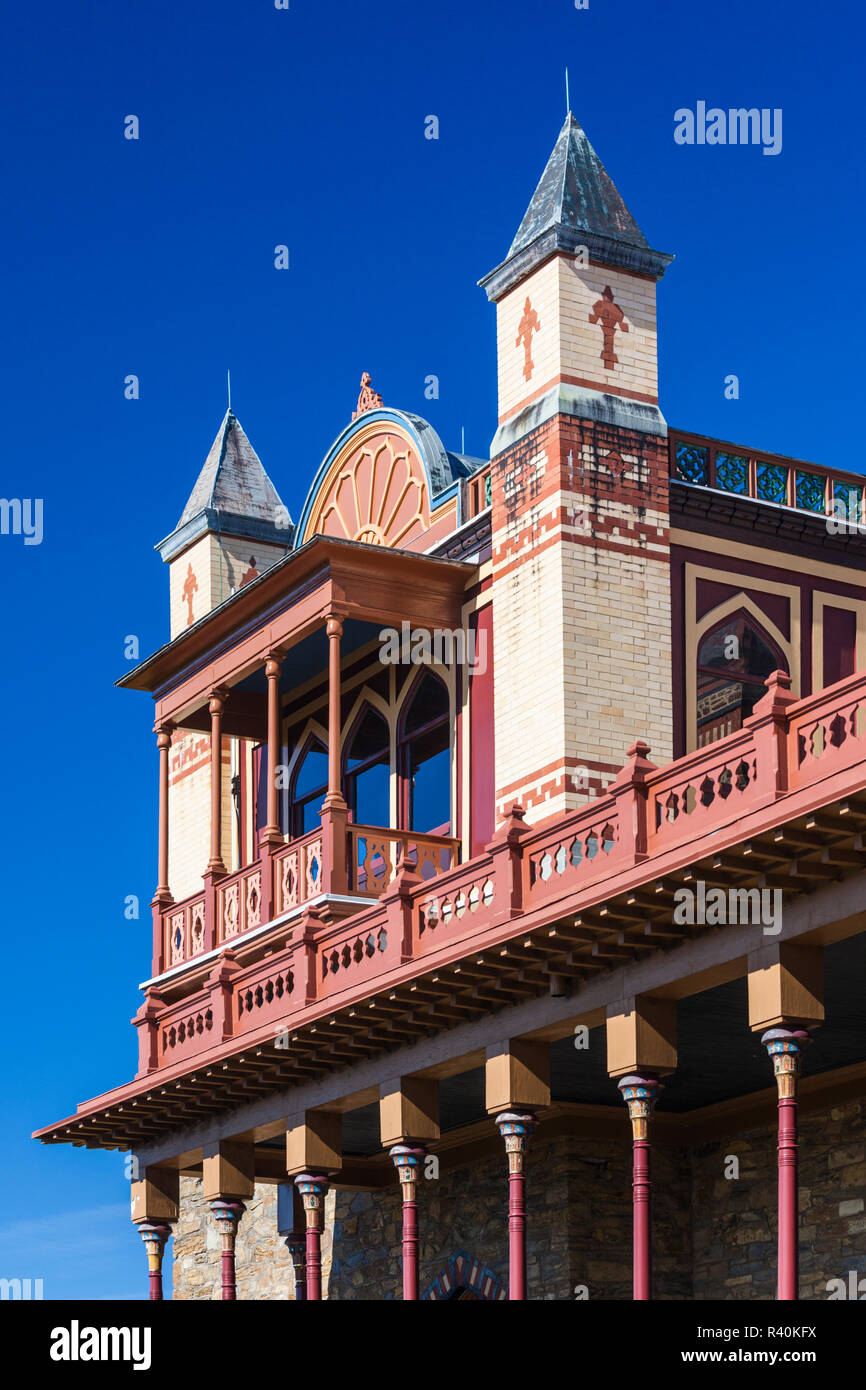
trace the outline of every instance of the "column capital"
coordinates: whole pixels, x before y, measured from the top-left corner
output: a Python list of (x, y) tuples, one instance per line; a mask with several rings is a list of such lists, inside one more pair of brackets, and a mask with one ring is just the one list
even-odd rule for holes
[(226, 687), (216, 687), (210, 693), (208, 707), (211, 715), (222, 713), (225, 703), (229, 697), (231, 691)]
[(214, 1218), (215, 1224), (219, 1233), (224, 1237), (235, 1238), (240, 1219), (246, 1210), (244, 1202), (217, 1199), (209, 1203), (209, 1209)]
[(308, 1229), (320, 1229), (320, 1220), (323, 1216), (324, 1210), (324, 1201), (329, 1185), (328, 1177), (323, 1174), (304, 1173), (295, 1177), (294, 1181), (302, 1199)]
[(495, 1122), (505, 1143), (505, 1147), (508, 1158), (510, 1173), (521, 1173), (529, 1140), (537, 1125), (537, 1118), (533, 1113), (512, 1111), (505, 1111), (495, 1116)]
[(265, 662), (265, 674), (270, 679), (278, 678), (281, 672), (284, 657), (284, 653), (279, 650), (275, 650), (268, 653)]
[(170, 720), (166, 720), (154, 724), (153, 729), (157, 736), (157, 747), (161, 749), (170, 747), (173, 733), (175, 732), (177, 726)]
[(803, 1051), (812, 1040), (810, 1034), (804, 1029), (773, 1028), (762, 1034), (761, 1041), (772, 1060), (780, 1099), (796, 1097), (797, 1083), (802, 1071)]
[(338, 638), (342, 636), (344, 623), (346, 615), (342, 612), (338, 611), (333, 611), (327, 614), (325, 626), (328, 638)]
[(618, 1087), (627, 1106), (632, 1125), (633, 1139), (638, 1140), (647, 1138), (649, 1119), (652, 1113), (660, 1090), (664, 1089), (658, 1077), (633, 1074), (621, 1078), (618, 1083)]
[(410, 1201), (413, 1195), (413, 1190), (421, 1175), (421, 1166), (427, 1155), (427, 1149), (423, 1146), (396, 1145), (389, 1149), (389, 1154), (395, 1166), (403, 1191), (404, 1198)]

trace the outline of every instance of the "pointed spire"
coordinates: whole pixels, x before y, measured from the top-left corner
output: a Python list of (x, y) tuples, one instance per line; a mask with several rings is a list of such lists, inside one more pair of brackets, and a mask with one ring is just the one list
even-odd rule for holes
[(286, 509), (240, 423), (229, 406), (178, 523), (177, 530), (203, 511), (211, 510), (274, 525), (278, 517), (286, 514)]
[(648, 248), (648, 243), (577, 120), (569, 111), (554, 148), (510, 249), (509, 257), (523, 249), (544, 232), (557, 226), (605, 236), (632, 246)]
[(660, 278), (673, 257), (652, 249), (574, 115), (570, 109), (505, 261), (481, 281), (491, 299), (496, 299), (509, 287), (556, 251), (574, 252), (579, 246), (585, 246), (592, 260)]
[(179, 520), (172, 533), (156, 547), (165, 562), (173, 560), (200, 536), (208, 532), (221, 536), (232, 536), (258, 542), (260, 548), (251, 550), (247, 556), (260, 553), (262, 545), (287, 549), (293, 544), (294, 528), (290, 515), (233, 411), (229, 406)]

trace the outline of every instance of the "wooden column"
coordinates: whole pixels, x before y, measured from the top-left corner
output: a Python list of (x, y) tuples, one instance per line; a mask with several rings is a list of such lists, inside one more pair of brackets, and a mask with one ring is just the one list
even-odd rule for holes
[(328, 1176), (342, 1167), (341, 1141), (342, 1121), (339, 1112), (311, 1110), (293, 1116), (288, 1123), (286, 1141), (286, 1173), (293, 1178), (302, 1201), (305, 1217), (306, 1301), (322, 1301), (321, 1261), (321, 1239), (324, 1221), (324, 1204), (328, 1186)]
[(348, 889), (347, 844), (347, 806), (341, 790), (341, 672), (340, 645), (343, 628), (343, 616), (337, 612), (327, 616), (326, 629), (329, 645), (328, 755), (328, 788), (321, 814), (323, 841), (323, 886), (326, 892), (345, 893)]
[(254, 1145), (247, 1141), (219, 1141), (205, 1149), (203, 1157), (202, 1194), (207, 1201), (222, 1242), (221, 1277), (221, 1297), (223, 1301), (236, 1301), (235, 1262), (235, 1246), (240, 1220), (246, 1208), (243, 1199), (253, 1197), (255, 1188), (254, 1165)]
[(418, 1221), (417, 1190), (428, 1142), (439, 1139), (439, 1086), (437, 1080), (408, 1076), (390, 1079), (380, 1086), (380, 1129), (383, 1146), (387, 1148), (396, 1169), (402, 1192), (402, 1277), (404, 1301), (418, 1301)]
[(163, 1301), (162, 1265), (165, 1246), (171, 1234), (171, 1227), (167, 1225), (154, 1224), (143, 1222), (138, 1224), (138, 1230), (144, 1242), (147, 1254), (149, 1277), (149, 1301)]
[(329, 1182), (325, 1175), (305, 1173), (297, 1176), (295, 1180), (304, 1205), (306, 1220), (305, 1265), (307, 1301), (322, 1301), (321, 1261), (321, 1239), (324, 1222), (324, 1204)]
[(222, 716), (228, 692), (222, 688), (212, 693), (209, 702), (209, 710), (211, 718), (210, 752), (211, 790), (210, 800), (211, 812), (210, 856), (207, 867), (208, 872), (215, 875), (226, 873), (221, 850), (222, 807)]
[(651, 1297), (651, 1189), (650, 1166), (651, 1154), (648, 1129), (649, 1121), (661, 1084), (656, 1077), (631, 1075), (620, 1079), (618, 1087), (627, 1105), (632, 1127), (633, 1143), (633, 1297), (635, 1301), (648, 1301)]
[(169, 885), (169, 757), (172, 735), (175, 726), (169, 721), (156, 726), (159, 761), (158, 838), (158, 881), (154, 897), (161, 902), (172, 901)]
[(144, 1242), (148, 1259), (149, 1301), (163, 1301), (162, 1268), (165, 1245), (171, 1233), (172, 1225), (179, 1217), (179, 1174), (177, 1170), (152, 1167), (145, 1169), (145, 1176), (131, 1183), (131, 1216)]
[(215, 1225), (221, 1237), (222, 1244), (221, 1267), (221, 1300), (226, 1301), (236, 1301), (235, 1251), (236, 1239), (240, 1220), (246, 1208), (242, 1201), (216, 1200), (209, 1203), (209, 1208), (214, 1218)]
[(658, 1077), (675, 1071), (677, 1061), (676, 1040), (676, 1006), (673, 1000), (636, 995), (608, 1007), (606, 1023), (608, 1073), (615, 1078), (627, 1106), (632, 1129), (633, 1162), (633, 1297), (637, 1302), (651, 1299), (651, 1158), (649, 1122), (661, 1085)]
[(277, 1213), (278, 1229), (291, 1258), (294, 1282), (294, 1301), (306, 1301), (306, 1247), (305, 1216), (302, 1198), (295, 1183), (283, 1183), (277, 1187)]
[(778, 1181), (778, 1252), (777, 1297), (779, 1301), (795, 1301), (799, 1296), (798, 1148), (797, 1121), (798, 1082), (801, 1074), (804, 1049), (811, 1040), (808, 1030), (822, 1024), (824, 1017), (823, 990), (823, 948), (782, 942), (763, 946), (750, 954), (748, 962), (749, 1025), (753, 1032), (761, 1032), (761, 1040), (773, 1062), (778, 1092), (778, 1126), (777, 1149)]
[(528, 1113), (504, 1112), (496, 1117), (496, 1124), (505, 1142), (509, 1174), (508, 1224), (509, 1236), (509, 1301), (522, 1301), (526, 1300), (526, 1244), (525, 1158), (528, 1141), (536, 1126), (536, 1117)]
[(277, 772), (280, 762), (281, 753), (280, 700), (279, 689), (282, 659), (280, 653), (272, 653), (267, 660), (265, 668), (268, 692), (267, 705), (267, 726), (268, 732), (267, 755), (267, 824), (259, 839), (272, 843), (281, 843)]
[(525, 1158), (528, 1141), (537, 1124), (535, 1110), (550, 1103), (549, 1070), (549, 1045), (532, 1040), (512, 1039), (487, 1048), (485, 1071), (486, 1109), (493, 1116), (505, 1143), (509, 1174), (508, 1220), (509, 1238), (509, 1301), (526, 1300), (526, 1221)]
[(778, 1301), (796, 1301), (799, 1296), (798, 1148), (797, 1121), (798, 1082), (801, 1071), (803, 1049), (812, 1040), (805, 1030), (772, 1029), (765, 1033), (761, 1040), (773, 1062), (778, 1091), (778, 1253), (777, 1296)]

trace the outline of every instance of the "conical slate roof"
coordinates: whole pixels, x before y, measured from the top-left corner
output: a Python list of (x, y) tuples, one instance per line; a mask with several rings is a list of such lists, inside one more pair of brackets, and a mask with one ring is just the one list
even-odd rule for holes
[(177, 525), (177, 530), (206, 510), (229, 514), (233, 516), (273, 524), (280, 515), (287, 515), (284, 505), (238, 420), (229, 408), (221, 424), (198, 478)]
[(557, 226), (600, 235), (645, 249), (648, 243), (583, 130), (570, 111), (509, 252), (510, 256), (530, 245), (542, 233)]
[(660, 279), (673, 257), (652, 249), (575, 117), (570, 111), (504, 262), (479, 281), (494, 302), (551, 255), (561, 251), (572, 255), (582, 246), (593, 261)]

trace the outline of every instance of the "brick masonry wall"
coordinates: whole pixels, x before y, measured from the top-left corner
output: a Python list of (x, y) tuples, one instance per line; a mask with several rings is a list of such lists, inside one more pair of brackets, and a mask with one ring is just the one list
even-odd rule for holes
[[(768, 1126), (687, 1150), (656, 1147), (653, 1157), (653, 1250), (655, 1297), (662, 1299), (772, 1300), (775, 1295), (776, 1189), (776, 1131)], [(631, 1295), (631, 1156), (629, 1144), (564, 1138), (531, 1146), (527, 1166), (528, 1288), (530, 1299), (628, 1300)], [(806, 1116), (801, 1123), (801, 1298), (826, 1300), (828, 1280), (866, 1276), (866, 1103), (864, 1099)], [(475, 1257), (507, 1285), (507, 1171), (504, 1154), (423, 1182), (419, 1189), (420, 1286), (423, 1293), (457, 1253)], [(340, 1301), (400, 1298), (400, 1200), (396, 1179), (387, 1192), (329, 1192), (323, 1250), (328, 1297)], [(248, 1204), (236, 1250), (239, 1298), (286, 1299), (293, 1286), (289, 1256), (276, 1232), (276, 1188), (262, 1184)], [(174, 1298), (188, 1299), (219, 1297), (219, 1245), (195, 1178), (182, 1179), (182, 1214), (174, 1240)], [(727, 1156), (739, 1158), (739, 1179), (724, 1177)]]
[(672, 758), (672, 696), (667, 454), (665, 440), (621, 428), (558, 416), (504, 451), (493, 463), (492, 492), (496, 798), (499, 814), (517, 798), (537, 821), (572, 809), (607, 789), (636, 737), (647, 739), (657, 765)]

